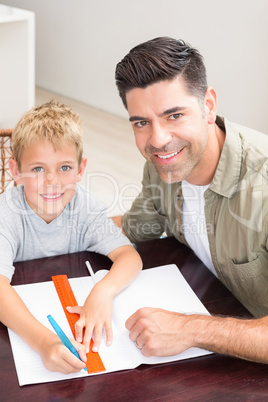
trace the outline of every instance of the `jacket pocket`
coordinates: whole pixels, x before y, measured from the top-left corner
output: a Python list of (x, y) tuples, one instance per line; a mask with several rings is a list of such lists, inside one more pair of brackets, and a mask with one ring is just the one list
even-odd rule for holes
[(254, 260), (241, 264), (234, 263), (232, 260), (229, 260), (229, 274), (228, 282), (230, 286), (228, 286), (232, 292), (253, 315), (258, 317), (268, 315), (268, 253), (260, 253)]

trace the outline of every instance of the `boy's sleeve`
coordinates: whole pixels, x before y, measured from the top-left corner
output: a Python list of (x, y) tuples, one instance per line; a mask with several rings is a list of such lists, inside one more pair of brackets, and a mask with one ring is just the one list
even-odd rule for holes
[(2, 275), (6, 277), (11, 281), (12, 277), (14, 273), (15, 269), (13, 265), (13, 249), (10, 242), (7, 238), (6, 236), (1, 233), (0, 234), (0, 275)]

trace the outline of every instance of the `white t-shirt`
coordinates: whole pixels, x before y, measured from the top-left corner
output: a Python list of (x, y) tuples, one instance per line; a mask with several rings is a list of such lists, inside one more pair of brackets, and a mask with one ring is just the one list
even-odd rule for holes
[(30, 208), (25, 198), (23, 186), (6, 190), (0, 197), (0, 273), (10, 279), (14, 272), (13, 262), (22, 261), (82, 251), (90, 251), (106, 255), (118, 247), (125, 245), (131, 245), (129, 241), (122, 233), (120, 229), (115, 226), (112, 220), (107, 218), (105, 205), (81, 185), (77, 185), (77, 190), (72, 200), (65, 208), (61, 215), (48, 224)]
[(200, 259), (215, 276), (217, 276), (217, 274), (213, 264), (209, 247), (206, 224), (205, 212), (204, 208), (205, 204), (204, 194), (208, 186), (198, 186), (190, 184), (186, 181), (182, 181), (183, 205), (183, 226), (185, 238), (191, 248)]

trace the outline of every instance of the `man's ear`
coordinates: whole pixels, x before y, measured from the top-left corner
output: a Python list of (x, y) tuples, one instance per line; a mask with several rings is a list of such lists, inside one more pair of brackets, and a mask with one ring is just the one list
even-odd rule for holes
[(22, 179), (20, 171), (17, 163), (14, 159), (10, 159), (9, 162), (9, 168), (13, 177), (13, 178), (17, 185), (22, 183)]
[(204, 103), (207, 113), (207, 118), (208, 124), (214, 124), (216, 120), (217, 112), (217, 96), (215, 91), (212, 87), (208, 87), (206, 93), (204, 101)]
[(83, 158), (82, 159), (78, 169), (77, 180), (77, 182), (81, 181), (82, 178), (87, 164), (87, 160), (85, 157)]

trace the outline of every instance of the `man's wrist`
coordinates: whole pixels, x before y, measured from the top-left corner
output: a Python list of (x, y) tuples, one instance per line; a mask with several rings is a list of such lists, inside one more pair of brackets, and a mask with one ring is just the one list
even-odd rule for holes
[(216, 318), (209, 315), (205, 315), (193, 314), (194, 315), (185, 316), (188, 318), (185, 325), (186, 334), (191, 347), (197, 347), (202, 348), (207, 350), (211, 350), (215, 341), (216, 332), (215, 331), (215, 327), (216, 323), (215, 322)]

